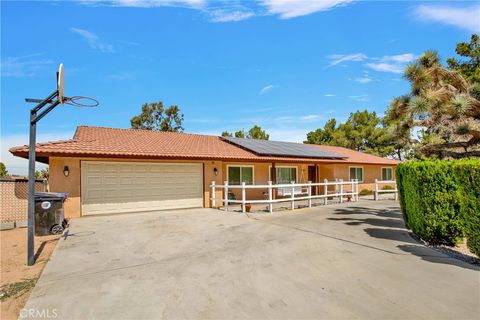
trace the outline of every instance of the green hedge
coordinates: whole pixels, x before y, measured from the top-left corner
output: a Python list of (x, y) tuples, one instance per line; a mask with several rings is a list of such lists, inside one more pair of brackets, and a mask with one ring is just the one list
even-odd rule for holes
[(453, 245), (466, 237), (470, 250), (480, 256), (480, 159), (464, 159), (462, 160), (434, 160), (406, 162), (398, 165), (396, 170), (400, 204), (406, 224), (418, 236), (431, 243), (441, 243)]

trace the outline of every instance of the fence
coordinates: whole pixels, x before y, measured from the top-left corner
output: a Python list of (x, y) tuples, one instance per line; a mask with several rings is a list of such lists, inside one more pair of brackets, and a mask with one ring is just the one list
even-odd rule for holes
[[(380, 192), (381, 193), (394, 193), (394, 199), (397, 200), (398, 196), (398, 192), (395, 180), (381, 180), (375, 179), (374, 186), (374, 201), (378, 201)], [(381, 184), (394, 185), (396, 186), (392, 189), (379, 189), (379, 185), (382, 185)]]
[[(229, 185), (227, 180), (223, 185), (216, 185), (213, 180), (211, 186), (212, 197), (211, 199), (213, 208), (217, 207), (217, 202), (221, 202), (225, 211), (228, 211), (229, 204), (241, 204), (242, 212), (246, 212), (246, 204), (268, 204), (268, 212), (273, 213), (273, 203), (287, 202), (291, 202), (291, 209), (294, 210), (296, 201), (307, 201), (308, 207), (312, 207), (312, 200), (317, 199), (323, 199), (323, 203), (327, 206), (329, 198), (338, 198), (339, 202), (343, 203), (345, 195), (354, 201), (358, 201), (358, 180), (343, 181), (342, 179), (330, 182), (325, 179), (323, 183), (315, 183), (309, 182), (305, 183), (273, 184), (270, 180), (267, 185), (248, 185), (244, 183), (237, 185)], [(246, 192), (249, 189), (265, 189), (265, 199), (247, 199)], [(229, 199), (229, 190), (234, 189), (241, 189), (241, 200)], [(223, 197), (219, 199), (216, 198), (216, 188), (223, 189)], [(312, 188), (321, 189), (318, 187), (323, 187), (323, 194), (312, 194)], [(274, 198), (274, 190), (281, 198)], [(333, 192), (329, 191), (329, 187), (333, 187)], [(345, 190), (347, 185), (350, 190)]]
[[(27, 219), (28, 193), (28, 180), (24, 179), (0, 179), (0, 223), (5, 224), (13, 225), (22, 226), (26, 223)], [(36, 192), (47, 191), (47, 180), (37, 180), (35, 184)]]

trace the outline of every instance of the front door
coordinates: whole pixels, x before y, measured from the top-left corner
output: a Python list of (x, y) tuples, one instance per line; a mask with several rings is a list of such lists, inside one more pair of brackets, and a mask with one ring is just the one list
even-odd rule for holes
[[(317, 166), (313, 165), (312, 166), (308, 166), (308, 181), (312, 181), (310, 182), (315, 183), (317, 182)], [(317, 191), (318, 187), (313, 187), (312, 190), (312, 195), (317, 195)]]

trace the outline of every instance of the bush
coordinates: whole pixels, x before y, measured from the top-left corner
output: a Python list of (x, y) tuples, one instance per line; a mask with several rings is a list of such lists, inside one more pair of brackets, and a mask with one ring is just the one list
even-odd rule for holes
[(382, 187), (382, 190), (394, 190), (394, 187), (390, 185), (386, 185)]
[(363, 189), (359, 192), (359, 196), (361, 196), (372, 195), (373, 193), (374, 192), (368, 189)]
[(440, 243), (454, 245), (466, 237), (470, 250), (480, 256), (480, 159), (464, 159), (462, 160), (435, 160), (407, 162), (397, 165), (397, 182), (400, 204), (406, 224), (414, 233), (424, 240), (436, 244)]

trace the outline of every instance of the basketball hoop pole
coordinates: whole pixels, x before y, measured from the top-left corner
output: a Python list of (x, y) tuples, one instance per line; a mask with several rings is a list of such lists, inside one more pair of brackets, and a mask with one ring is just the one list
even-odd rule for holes
[[(35, 201), (34, 197), (35, 191), (35, 170), (36, 152), (35, 148), (36, 144), (36, 123), (39, 121), (59, 104), (58, 95), (58, 90), (57, 90), (44, 100), (43, 100), (36, 106), (30, 110), (30, 123), (29, 146), (28, 196), (28, 226), (27, 249), (27, 262), (28, 266), (34, 265), (35, 261), (34, 245), (35, 221)], [(26, 99), (27, 102), (32, 99)], [(46, 109), (42, 110), (46, 105)]]

